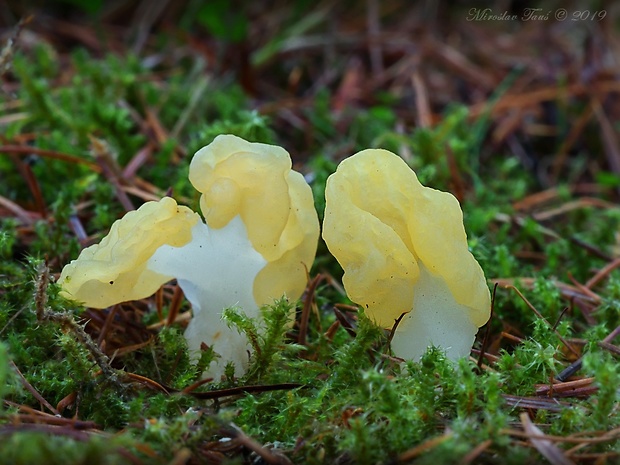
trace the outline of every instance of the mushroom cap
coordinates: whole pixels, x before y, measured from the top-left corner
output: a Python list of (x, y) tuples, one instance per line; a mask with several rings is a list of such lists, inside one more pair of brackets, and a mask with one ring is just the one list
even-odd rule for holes
[(189, 178), (194, 187), (202, 193), (200, 203), (207, 225), (211, 228), (221, 228), (238, 214), (246, 226), (249, 239), (253, 246), (268, 262), (256, 279), (254, 285), (254, 294), (258, 305), (269, 303), (285, 294), (294, 300), (300, 297), (306, 285), (306, 270), (311, 267), (316, 251), (319, 233), (319, 225), (311, 190), (301, 174), (291, 170), (291, 156), (281, 147), (259, 143), (251, 143), (233, 135), (219, 135), (211, 143), (197, 152), (191, 162)]
[(328, 178), (326, 189), (326, 203), (323, 236), (329, 249), (344, 269), (343, 283), (350, 299), (366, 308), (366, 314), (382, 326), (388, 328), (404, 313), (417, 311), (413, 304), (422, 266), (433, 276), (443, 280), (456, 302), (465, 308), (469, 320), (477, 327), (482, 326), (490, 317), (490, 294), (482, 269), (469, 251), (460, 207), (454, 195), (423, 186), (403, 159), (388, 151), (380, 149), (367, 149), (341, 162), (336, 172)]
[(78, 258), (63, 268), (59, 281), (62, 288), (61, 296), (81, 302), (90, 307), (103, 308), (125, 301), (135, 300), (150, 296), (163, 284), (174, 277), (153, 271), (147, 267), (147, 263), (156, 250), (165, 244), (175, 247), (180, 247), (188, 243), (192, 237), (192, 228), (201, 218), (187, 207), (177, 205), (176, 201), (168, 196), (157, 202), (153, 201), (147, 202), (135, 211), (128, 212), (124, 217), (113, 224), (108, 235), (99, 243), (82, 250)]

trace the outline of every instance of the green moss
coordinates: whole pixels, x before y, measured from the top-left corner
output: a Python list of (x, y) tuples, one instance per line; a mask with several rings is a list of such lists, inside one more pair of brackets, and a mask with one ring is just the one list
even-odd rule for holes
[(620, 423), (620, 419), (616, 411), (618, 407), (618, 386), (620, 386), (620, 367), (615, 359), (608, 353), (597, 350), (593, 350), (584, 357), (584, 369), (595, 378), (598, 391), (589, 401), (592, 407), (591, 414), (589, 421), (591, 428), (604, 429), (602, 430), (617, 428)]
[(30, 432), (9, 434), (3, 431), (2, 447), (0, 447), (0, 459), (4, 463), (9, 463), (17, 465), (24, 465), (36, 463), (43, 463), (51, 465), (83, 465), (87, 464), (100, 465), (124, 465), (132, 463), (128, 457), (122, 440), (106, 437), (90, 436), (77, 433), (82, 438), (76, 439), (55, 435), (53, 431), (48, 434)]
[[(5, 394), (9, 383), (9, 358), (7, 349), (5, 345), (0, 342), (0, 399), (4, 399)], [(0, 413), (4, 409), (4, 405), (0, 403)]]

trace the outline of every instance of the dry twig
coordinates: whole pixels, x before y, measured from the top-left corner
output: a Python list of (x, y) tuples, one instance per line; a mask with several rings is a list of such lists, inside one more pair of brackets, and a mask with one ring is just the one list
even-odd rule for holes
[(106, 379), (116, 385), (121, 385), (117, 371), (111, 367), (109, 358), (101, 350), (97, 344), (88, 334), (83, 327), (77, 323), (71, 314), (67, 313), (53, 311), (47, 305), (48, 298), (47, 291), (50, 281), (50, 277), (49, 270), (46, 264), (42, 263), (37, 270), (34, 300), (37, 319), (41, 322), (54, 322), (70, 330), (76, 337), (78, 341), (84, 345), (102, 371)]

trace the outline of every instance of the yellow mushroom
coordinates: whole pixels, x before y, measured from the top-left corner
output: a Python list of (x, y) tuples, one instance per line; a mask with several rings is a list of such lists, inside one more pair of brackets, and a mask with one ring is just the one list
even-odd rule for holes
[(478, 328), (486, 323), (490, 315), (490, 294), (482, 269), (469, 251), (460, 206), (453, 195), (422, 186), (415, 174), (401, 158), (387, 150), (369, 149), (343, 160), (327, 181), (325, 218), (323, 225), (323, 237), (329, 249), (344, 269), (343, 284), (351, 300), (364, 307), (367, 315), (383, 328), (391, 328), (402, 314), (406, 314), (398, 326), (392, 340), (394, 354), (405, 359), (418, 359), (430, 345), (441, 347), (452, 360), (469, 354)]
[(319, 227), (311, 190), (301, 174), (291, 170), (290, 155), (281, 147), (249, 142), (232, 135), (222, 135), (195, 154), (190, 166), (190, 181), (202, 194), (200, 203), (206, 222), (195, 213), (168, 197), (156, 202), (149, 202), (114, 223), (108, 235), (100, 243), (83, 250), (79, 257), (63, 269), (60, 280), (63, 295), (91, 307), (102, 308), (125, 301), (143, 298), (152, 294), (165, 282), (176, 279), (192, 306), (193, 315), (185, 334), (190, 350), (196, 354), (204, 342), (220, 355), (205, 372), (205, 376), (220, 377), (227, 362), (234, 362), (237, 376), (247, 369), (250, 346), (245, 336), (228, 327), (220, 315), (225, 308), (237, 306), (249, 317), (260, 318), (259, 307), (285, 295), (291, 299), (298, 299), (306, 286), (306, 269), (311, 267), (317, 247)]

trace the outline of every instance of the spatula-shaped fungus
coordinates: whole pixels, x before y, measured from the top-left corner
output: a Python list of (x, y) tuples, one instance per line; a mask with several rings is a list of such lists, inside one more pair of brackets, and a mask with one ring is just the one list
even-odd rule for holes
[(285, 295), (290, 299), (299, 299), (306, 285), (306, 270), (311, 267), (317, 247), (319, 227), (311, 190), (301, 174), (292, 170), (290, 155), (282, 147), (248, 142), (233, 135), (222, 135), (196, 153), (191, 163), (189, 177), (195, 188), (202, 193), (200, 204), (206, 222), (187, 207), (177, 205), (174, 199), (166, 197), (157, 202), (148, 202), (114, 223), (108, 235), (99, 243), (84, 249), (78, 258), (64, 268), (60, 278), (63, 295), (91, 307), (102, 308), (118, 303), (147, 297), (168, 281), (176, 279), (192, 307), (193, 315), (185, 334), (190, 349), (195, 355), (204, 342), (220, 355), (207, 369), (203, 376), (219, 378), (227, 363), (234, 362), (237, 376), (246, 370), (251, 349), (246, 337), (228, 326), (220, 317), (224, 309), (235, 305), (249, 317), (259, 318), (259, 307)]
[(469, 354), (478, 328), (486, 323), (490, 315), (490, 294), (482, 269), (469, 251), (460, 207), (454, 195), (422, 186), (415, 174), (401, 158), (387, 150), (369, 149), (343, 160), (327, 181), (325, 217), (323, 227), (323, 237), (329, 249), (344, 269), (343, 283), (351, 300), (364, 307), (367, 315), (383, 328), (391, 328), (401, 315), (406, 313), (393, 335), (392, 348), (396, 357), (417, 360), (431, 344), (442, 348), (452, 360)]

